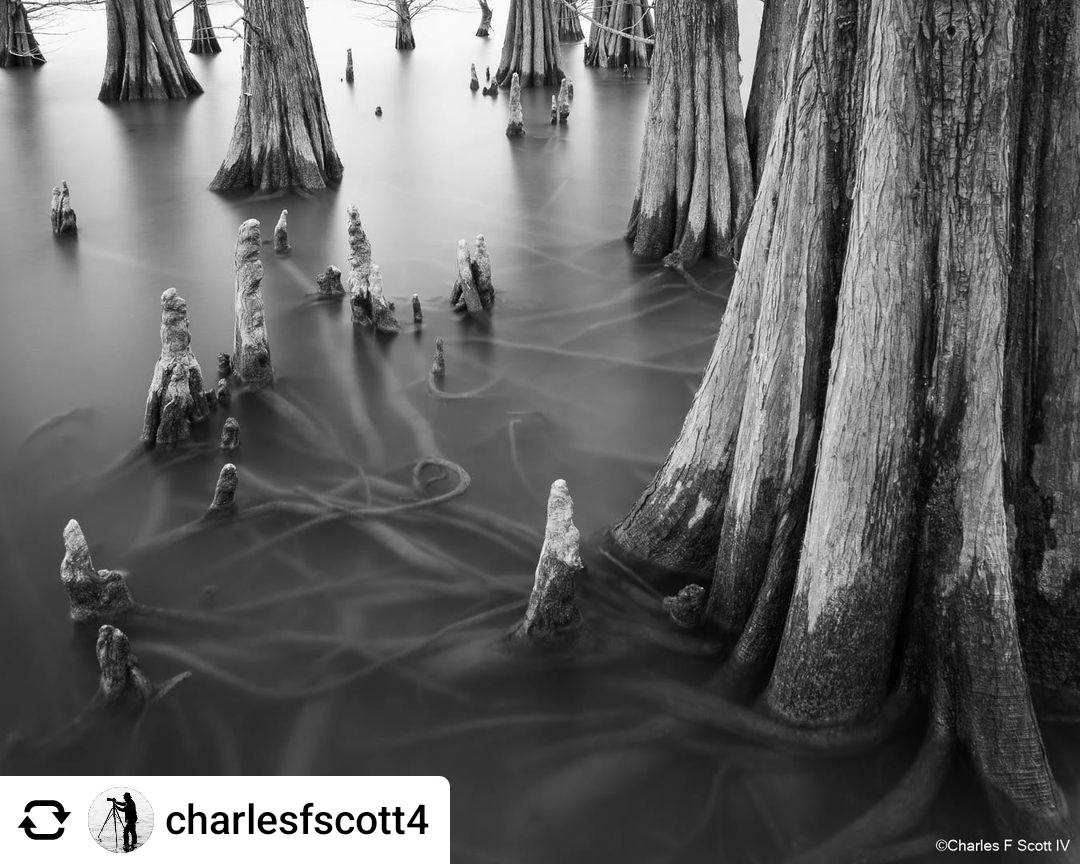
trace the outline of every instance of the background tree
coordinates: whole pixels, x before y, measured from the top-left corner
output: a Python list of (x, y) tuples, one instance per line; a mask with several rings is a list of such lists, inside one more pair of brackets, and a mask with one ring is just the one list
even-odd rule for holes
[(318, 189), (341, 179), (343, 167), (334, 145), (323, 96), (320, 77), (311, 44), (303, 0), (246, 0), (244, 23), (244, 48), (240, 100), (229, 150), (209, 188), (219, 191), (253, 187), (265, 191), (291, 188)]
[(433, 10), (447, 10), (460, 11), (459, 7), (436, 0), (353, 0), (361, 5), (370, 8), (374, 17), (395, 28), (395, 48), (402, 50), (412, 49), (416, 47), (412, 24), (416, 17)]
[(557, 85), (565, 76), (561, 66), (561, 56), (553, 0), (510, 0), (504, 41), (500, 63), (494, 79), (501, 86), (509, 86), (513, 73), (518, 73), (521, 86), (538, 86)]
[(168, 0), (106, 0), (107, 30), (107, 56), (99, 97), (102, 101), (122, 101), (148, 99), (178, 99), (201, 93), (203, 89), (192, 74), (180, 45)]
[(795, 727), (858, 728), (916, 695), (928, 706), (924, 748), (893, 793), (820, 851), (815, 860), (844, 861), (855, 847), (885, 843), (911, 828), (929, 810), (957, 746), (965, 753), (1005, 829), (1068, 837), (1064, 801), (1052, 776), (1028, 683), (1075, 709), (1080, 695), (1080, 569), (1080, 372), (1075, 347), (1080, 327), (1080, 17), (1072, 0), (982, 0), (961, 4), (892, 0), (807, 0), (798, 11), (790, 66), (736, 280), (706, 375), (668, 459), (629, 515), (614, 530), (615, 541), (635, 555), (692, 578), (712, 577), (705, 619), (732, 649), (715, 685), (732, 696), (760, 694), (771, 715)]
[(216, 36), (214, 27), (210, 18), (206, 0), (193, 0), (193, 27), (191, 45), (189, 49), (190, 53), (198, 54), (219, 53), (221, 49)]
[(580, 22), (580, 16), (575, 5), (569, 2), (557, 1), (554, 6), (557, 17), (557, 25), (558, 35), (561, 42), (578, 42), (584, 38)]
[(481, 21), (475, 35), (479, 37), (485, 38), (490, 36), (492, 27), (491, 25), (493, 13), (491, 8), (485, 0), (478, 0), (481, 11)]
[(737, 10), (735, 0), (657, 0), (652, 83), (642, 150), (640, 178), (627, 232), (635, 254), (652, 257), (666, 256), (670, 265), (694, 261), (704, 253), (716, 256), (733, 254), (750, 214), (753, 197), (751, 169), (739, 87)]
[(0, 0), (0, 68), (34, 66), (43, 64), (46, 60), (34, 35), (26, 9), (20, 0)]
[(592, 19), (593, 23), (585, 53), (586, 66), (620, 68), (625, 65), (632, 67), (645, 67), (649, 65), (655, 33), (655, 28), (650, 4), (644, 0), (594, 0)]

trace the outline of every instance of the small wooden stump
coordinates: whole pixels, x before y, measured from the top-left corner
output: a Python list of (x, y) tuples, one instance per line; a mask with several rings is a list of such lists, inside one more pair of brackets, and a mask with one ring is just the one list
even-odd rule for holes
[(351, 85), (354, 81), (354, 73), (352, 49), (350, 47), (347, 51), (347, 55), (345, 73), (345, 81)]
[(175, 288), (170, 288), (161, 295), (162, 312), (160, 332), (162, 349), (155, 366), (145, 408), (144, 423), (141, 440), (148, 445), (164, 444), (168, 446), (190, 438), (190, 424), (201, 421), (208, 416), (209, 410), (203, 390), (203, 380), (200, 367), (190, 347), (191, 341), (186, 301), (178, 295)]
[(558, 121), (558, 115), (557, 100), (555, 94), (551, 98), (550, 123), (552, 125), (556, 125)]
[(441, 380), (445, 375), (446, 366), (445, 368), (444, 344), (443, 339), (440, 337), (436, 339), (431, 374), (435, 380)]
[(547, 520), (544, 540), (535, 574), (534, 584), (525, 617), (512, 635), (513, 640), (547, 644), (568, 642), (576, 636), (583, 619), (575, 601), (576, 579), (585, 572), (580, 553), (580, 535), (573, 521), (573, 503), (565, 481), (557, 480), (552, 484), (547, 505)]
[(77, 233), (77, 220), (75, 211), (71, 208), (69, 190), (66, 181), (62, 181), (60, 185), (53, 188), (51, 203), (51, 222), (54, 235), (61, 236)]
[(329, 265), (324, 273), (315, 276), (318, 295), (322, 297), (339, 297), (344, 295), (345, 291), (342, 284), (342, 280), (341, 271), (333, 265)]
[(664, 597), (662, 603), (665, 610), (673, 622), (682, 629), (695, 629), (701, 624), (704, 614), (706, 599), (706, 590), (702, 585), (690, 584), (679, 590), (677, 594)]
[(375, 331), (387, 335), (393, 335), (399, 333), (401, 329), (391, 306), (384, 294), (382, 281), (381, 268), (377, 265), (372, 265), (369, 283), (370, 313)]
[(220, 444), (220, 449), (229, 452), (235, 451), (240, 446), (240, 426), (237, 420), (231, 416), (226, 419), (222, 429)]
[(229, 406), (231, 399), (230, 387), (228, 378), (220, 378), (217, 383), (215, 390), (215, 394), (217, 399), (218, 404), (225, 408)]
[(491, 8), (485, 0), (479, 0), (481, 12), (481, 21), (476, 33), (476, 37), (486, 38), (490, 36), (493, 13)]
[(60, 577), (69, 598), (71, 620), (80, 623), (93, 623), (121, 619), (135, 606), (127, 586), (125, 575), (119, 571), (95, 570), (84, 534), (76, 520), (70, 519), (63, 532), (65, 554), (61, 564)]
[(554, 102), (557, 109), (558, 119), (559, 124), (567, 124), (570, 113), (572, 94), (572, 84), (568, 78), (564, 78), (561, 83), (557, 98)]
[(495, 291), (492, 281), (490, 259), (483, 234), (478, 234), (476, 240), (476, 251), (471, 255), (465, 240), (459, 240), (457, 251), (457, 263), (458, 275), (452, 290), (450, 300), (456, 311), (467, 311), (471, 317), (480, 317), (494, 307)]
[(523, 120), (523, 111), (521, 103), (521, 88), (519, 75), (515, 72), (512, 76), (510, 90), (510, 101), (506, 131), (507, 137), (520, 137), (525, 135), (526, 131)]
[(347, 210), (348, 218), (349, 265), (347, 280), (353, 323), (357, 325), (368, 326), (373, 323), (369, 294), (369, 284), (372, 265), (370, 242), (362, 226), (357, 208), (351, 205)]
[(99, 701), (108, 707), (127, 704), (137, 707), (143, 707), (160, 698), (190, 676), (190, 672), (184, 672), (159, 685), (154, 685), (142, 671), (137, 657), (132, 653), (128, 636), (114, 626), (105, 624), (100, 627), (95, 647), (100, 672), (98, 694)]
[(232, 373), (232, 367), (230, 355), (221, 351), (218, 355), (217, 375), (218, 379), (227, 379), (231, 377)]
[(238, 475), (235, 465), (227, 463), (221, 469), (216, 485), (213, 499), (207, 513), (208, 517), (228, 515), (236, 511), (235, 496), (238, 485)]
[(415, 292), (412, 296), (412, 300), (413, 318), (414, 324), (419, 325), (423, 323), (423, 315), (420, 298)]
[(471, 71), (470, 90), (474, 92), (478, 91), (480, 89), (480, 85), (475, 64), (471, 64)]
[(276, 224), (274, 234), (274, 251), (278, 254), (285, 254), (289, 252), (291, 248), (288, 237), (288, 232), (287, 219), (288, 213), (287, 209), (283, 209)]
[(375, 111), (375, 117), (379, 117), (383, 116), (383, 110), (380, 106), (376, 106)]
[(273, 385), (274, 376), (265, 318), (265, 306), (261, 292), (263, 269), (260, 258), (261, 244), (260, 222), (250, 218), (240, 226), (234, 255), (235, 275), (235, 329), (233, 358), (235, 370), (244, 384), (255, 390)]

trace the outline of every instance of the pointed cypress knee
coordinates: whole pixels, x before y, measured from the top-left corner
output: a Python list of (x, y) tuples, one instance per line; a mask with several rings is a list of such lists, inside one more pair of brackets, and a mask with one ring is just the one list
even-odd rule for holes
[(73, 234), (77, 233), (77, 220), (75, 212), (71, 207), (69, 190), (66, 181), (62, 181), (60, 185), (53, 188), (51, 203), (51, 221), (53, 233), (58, 236)]
[(434, 379), (438, 380), (442, 379), (445, 375), (446, 368), (445, 364), (444, 345), (443, 339), (440, 337), (436, 339), (431, 372)]
[(234, 369), (243, 383), (254, 390), (273, 385), (274, 376), (265, 318), (265, 306), (261, 292), (263, 269), (260, 257), (261, 245), (260, 222), (250, 218), (240, 226), (234, 255), (235, 275), (235, 324), (233, 361)]
[(521, 102), (521, 86), (519, 76), (516, 71), (512, 76), (510, 88), (510, 101), (506, 131), (507, 137), (520, 137), (525, 135), (526, 131), (523, 120), (523, 112)]
[(664, 597), (662, 604), (664, 609), (675, 624), (682, 629), (696, 629), (702, 622), (704, 617), (706, 597), (706, 591), (703, 586), (696, 584), (690, 584), (679, 590), (677, 594)]
[(480, 89), (480, 85), (475, 64), (471, 64), (471, 71), (470, 90), (474, 92), (478, 91)]
[(220, 443), (220, 449), (229, 452), (236, 450), (240, 444), (240, 427), (238, 421), (232, 417), (228, 417), (223, 425)]
[(203, 389), (203, 381), (201, 369), (190, 347), (191, 338), (186, 301), (178, 295), (175, 288), (169, 288), (161, 296), (161, 354), (155, 365), (145, 409), (141, 440), (148, 445), (169, 445), (184, 441), (190, 437), (190, 424), (204, 420), (209, 415), (209, 409)]
[(354, 83), (354, 74), (352, 49), (350, 47), (347, 51), (347, 55), (345, 73), (345, 79), (346, 83), (350, 84)]
[(320, 297), (339, 297), (343, 296), (345, 292), (342, 283), (342, 275), (340, 270), (333, 265), (329, 265), (324, 273), (317, 274), (315, 278), (317, 287), (317, 292)]
[(288, 227), (287, 223), (288, 209), (283, 209), (276, 224), (274, 234), (274, 251), (278, 254), (284, 254), (289, 252), (291, 248), (288, 237)]
[(134, 607), (134, 602), (129, 592), (124, 574), (118, 571), (96, 570), (93, 564), (87, 542), (78, 521), (70, 519), (63, 532), (65, 554), (61, 563), (60, 577), (69, 598), (71, 620), (80, 623), (93, 623), (120, 619)]
[(137, 657), (132, 653), (129, 639), (126, 634), (114, 626), (106, 624), (100, 627), (95, 647), (99, 668), (99, 680), (98, 697), (107, 706), (125, 704), (142, 707), (162, 697), (178, 684), (190, 676), (190, 672), (184, 672), (159, 685), (152, 683), (142, 670)]
[(215, 488), (214, 496), (207, 513), (208, 517), (228, 515), (234, 513), (236, 509), (235, 496), (238, 485), (238, 475), (235, 465), (227, 463), (221, 469)]

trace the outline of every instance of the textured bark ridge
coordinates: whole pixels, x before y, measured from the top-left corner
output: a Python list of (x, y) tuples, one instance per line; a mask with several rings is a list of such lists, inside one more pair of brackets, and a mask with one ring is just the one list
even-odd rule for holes
[(194, 54), (213, 54), (220, 53), (221, 49), (207, 8), (207, 0), (194, 0), (193, 7), (193, 27), (191, 45), (189, 51)]
[(45, 62), (45, 58), (35, 37), (25, 8), (20, 0), (0, 0), (0, 68), (39, 66)]
[(269, 191), (293, 188), (309, 190), (321, 189), (340, 180), (344, 169), (335, 149), (309, 33), (303, 0), (247, 0), (245, 5), (244, 49), (240, 99), (229, 151), (209, 187), (216, 191), (251, 188)]
[(203, 379), (201, 369), (190, 347), (191, 338), (186, 301), (178, 295), (175, 288), (170, 288), (161, 295), (161, 354), (155, 365), (146, 404), (141, 440), (149, 445), (172, 445), (190, 438), (190, 424), (203, 421), (208, 415), (209, 410), (203, 388)]
[(656, 44), (652, 60), (654, 69), (642, 151), (640, 177), (626, 235), (637, 255), (658, 258), (668, 256), (671, 265), (694, 261), (702, 255), (723, 256), (736, 254), (753, 204), (753, 183), (739, 87), (737, 10), (735, 0), (685, 0), (658, 0), (656, 7)]
[(75, 211), (71, 207), (69, 190), (66, 181), (62, 181), (60, 186), (53, 187), (50, 216), (53, 233), (58, 236), (77, 233), (77, 219)]
[(96, 643), (96, 653), (100, 674), (97, 698), (104, 706), (130, 705), (134, 707), (143, 707), (160, 698), (191, 675), (186, 671), (159, 685), (154, 685), (143, 672), (136, 656), (132, 653), (129, 639), (126, 634), (114, 626), (105, 624), (100, 627)]
[(238, 473), (235, 465), (228, 463), (221, 468), (216, 484), (213, 498), (207, 512), (207, 517), (218, 517), (234, 513), (236, 509), (235, 496), (238, 485)]
[(71, 620), (80, 623), (94, 623), (119, 620), (135, 606), (128, 589), (124, 574), (118, 571), (96, 570), (92, 562), (88, 545), (80, 525), (73, 518), (67, 524), (63, 532), (65, 554), (61, 564), (60, 577), (69, 598)]
[(408, 0), (395, 0), (396, 26), (395, 48), (399, 50), (410, 50), (416, 47), (412, 24), (412, 9)]
[(323, 273), (316, 275), (316, 282), (318, 295), (322, 297), (339, 297), (343, 296), (345, 292), (342, 284), (341, 271), (333, 265), (329, 265)]
[(465, 240), (459, 240), (457, 250), (457, 267), (458, 275), (451, 292), (450, 301), (456, 311), (464, 311), (472, 318), (482, 318), (494, 307), (495, 291), (492, 280), (490, 258), (483, 235), (477, 235), (475, 253), (471, 253)]
[(544, 540), (535, 574), (534, 584), (525, 616), (513, 635), (512, 639), (543, 643), (558, 642), (573, 638), (581, 623), (581, 614), (575, 601), (576, 581), (584, 572), (580, 551), (580, 535), (573, 521), (573, 503), (565, 481), (557, 480), (552, 484), (547, 505), (547, 520)]
[(584, 37), (577, 9), (561, 0), (554, 0), (556, 8), (558, 37), (560, 41), (572, 43), (581, 41)]
[(202, 88), (192, 73), (180, 44), (169, 0), (106, 0), (107, 52), (104, 74), (98, 98), (103, 101), (121, 101), (179, 99), (202, 93)]
[[(636, 555), (695, 579), (712, 571), (704, 622), (730, 648), (717, 684), (761, 705), (773, 720), (808, 728), (852, 727), (881, 718), (889, 701), (916, 691), (929, 705), (929, 729), (920, 754), (896, 791), (805, 860), (842, 861), (905, 836), (929, 810), (957, 747), (976, 771), (1000, 822), (1014, 835), (1069, 836), (1066, 808), (1051, 771), (1028, 684), (1066, 705), (1080, 705), (1080, 365), (1075, 352), (1080, 333), (1080, 15), (1064, 0), (915, 4), (902, 0), (809, 0), (799, 5), (779, 101), (739, 267), (712, 358), (678, 439), (646, 493), (614, 532), (615, 541)], [(654, 93), (659, 90), (668, 20), (661, 0)], [(682, 616), (678, 595), (664, 605)]]
[(760, 183), (776, 113), (781, 99), (791, 51), (791, 44), (798, 16), (798, 0), (768, 0), (764, 5), (752, 83), (746, 110), (746, 126), (755, 187)]
[(507, 27), (499, 66), (494, 78), (498, 85), (503, 86), (510, 84), (513, 75), (520, 74), (520, 86), (544, 86), (557, 85), (564, 76), (561, 66), (561, 59), (553, 0), (511, 0), (507, 16)]
[[(652, 40), (655, 36), (655, 27), (651, 6), (644, 0), (594, 0), (593, 17), (608, 29), (593, 25), (585, 51), (585, 62), (587, 66), (612, 68), (629, 67), (648, 67), (652, 56), (653, 46), (641, 40)], [(626, 38), (620, 33), (625, 33), (636, 38)]]
[(523, 118), (523, 111), (521, 103), (521, 86), (518, 73), (514, 73), (511, 80), (507, 127), (506, 132), (507, 137), (523, 137), (526, 133)]
[(481, 12), (481, 21), (475, 34), (477, 37), (486, 38), (490, 36), (492, 27), (491, 23), (493, 15), (492, 10), (486, 0), (478, 0)]
[(234, 350), (232, 360), (234, 370), (244, 384), (253, 389), (260, 389), (272, 385), (274, 376), (265, 318), (265, 307), (261, 292), (263, 269), (260, 257), (261, 245), (260, 222), (251, 218), (240, 225), (234, 256), (235, 275), (234, 334)]

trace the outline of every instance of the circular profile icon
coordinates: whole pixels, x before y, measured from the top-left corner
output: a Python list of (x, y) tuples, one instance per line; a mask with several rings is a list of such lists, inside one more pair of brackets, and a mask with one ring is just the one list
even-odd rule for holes
[(142, 847), (151, 835), (154, 825), (154, 814), (149, 802), (139, 791), (126, 787), (115, 787), (102, 792), (91, 805), (88, 816), (88, 826), (92, 837), (101, 848), (115, 853), (130, 852)]

